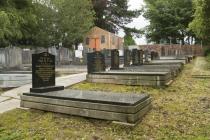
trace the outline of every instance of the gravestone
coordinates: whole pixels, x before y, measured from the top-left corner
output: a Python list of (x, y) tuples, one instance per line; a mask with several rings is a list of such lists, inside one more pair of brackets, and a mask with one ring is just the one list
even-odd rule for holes
[(87, 56), (87, 61), (88, 61), (87, 63), (88, 73), (98, 72), (105, 71), (105, 59), (104, 55), (100, 52), (96, 51), (98, 52), (88, 53)]
[(144, 51), (143, 50), (139, 50), (140, 59), (139, 64), (142, 65), (143, 65), (143, 61)]
[(151, 60), (154, 60), (159, 59), (159, 55), (158, 52), (152, 51), (151, 54)]
[(148, 63), (149, 61), (149, 54), (148, 50), (146, 50), (144, 51), (145, 59), (145, 63)]
[(138, 49), (133, 49), (132, 52), (132, 65), (139, 65), (140, 61), (140, 54)]
[(119, 68), (119, 51), (116, 49), (112, 50), (111, 51), (111, 69), (114, 70), (118, 70)]
[(64, 86), (55, 86), (55, 56), (50, 54), (47, 52), (42, 52), (44, 53), (36, 54), (32, 54), (32, 87), (30, 90), (31, 92), (40, 93), (48, 92), (53, 91), (64, 90)]
[(124, 50), (124, 66), (130, 66), (131, 58), (131, 54), (130, 50), (126, 50), (128, 49)]
[(151, 53), (151, 60), (155, 60), (155, 52), (153, 50)]

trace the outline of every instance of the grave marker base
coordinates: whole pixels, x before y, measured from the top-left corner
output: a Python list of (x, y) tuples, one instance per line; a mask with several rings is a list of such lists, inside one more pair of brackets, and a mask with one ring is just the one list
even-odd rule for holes
[(80, 116), (84, 117), (91, 118), (106, 120), (117, 122), (128, 125), (135, 126), (144, 116), (150, 110), (152, 106), (151, 104), (152, 100), (150, 96), (146, 94), (137, 94), (129, 93), (131, 94), (113, 93), (91, 91), (69, 90), (65, 90), (63, 91), (52, 92), (44, 93), (24, 93), (21, 97), (21, 107), (41, 110), (53, 112), (66, 114)]
[(31, 87), (30, 92), (37, 93), (44, 93), (48, 92), (57, 91), (64, 90), (64, 86), (54, 86), (50, 87), (46, 87), (36, 88), (32, 88)]

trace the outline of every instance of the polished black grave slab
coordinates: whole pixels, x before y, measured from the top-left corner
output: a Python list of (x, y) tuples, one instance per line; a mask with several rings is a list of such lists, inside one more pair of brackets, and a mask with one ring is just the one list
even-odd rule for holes
[(135, 105), (149, 97), (149, 95), (143, 94), (140, 95), (136, 94), (123, 94), (121, 93), (107, 94), (107, 92), (95, 91), (90, 91), (72, 90), (65, 90), (63, 91), (59, 91), (44, 93), (23, 93), (23, 95), (40, 97), (44, 97), (56, 99), (70, 100), (79, 101), (91, 102), (98, 103), (114, 104), (119, 105)]
[(147, 112), (151, 109), (152, 105), (151, 106), (152, 98), (148, 94), (144, 94), (124, 93), (126, 94), (109, 92), (93, 91), (69, 90), (65, 90), (63, 91), (57, 91), (45, 93), (24, 93), (21, 97), (21, 107), (41, 110), (72, 115), (98, 119), (108, 120), (122, 124), (134, 126), (139, 123)]

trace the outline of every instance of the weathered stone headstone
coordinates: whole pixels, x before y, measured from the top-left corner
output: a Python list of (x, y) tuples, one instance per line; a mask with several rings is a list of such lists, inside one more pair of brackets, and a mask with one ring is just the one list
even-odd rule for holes
[(126, 49), (125, 51), (124, 49), (124, 66), (130, 66), (131, 58), (131, 51)]
[(139, 64), (142, 65), (143, 65), (143, 59), (144, 51), (142, 50), (139, 51), (140, 55), (139, 53), (140, 57), (140, 59)]
[(149, 61), (149, 54), (148, 50), (146, 50), (144, 51), (145, 59), (145, 63), (148, 63)]
[(116, 70), (119, 69), (119, 51), (116, 49), (112, 50), (111, 51), (111, 68), (112, 70)]
[(158, 52), (152, 51), (151, 54), (151, 60), (154, 60), (159, 59), (159, 55)]
[(140, 54), (138, 49), (133, 49), (132, 52), (132, 65), (139, 65), (140, 59)]
[(87, 63), (88, 73), (98, 72), (103, 71), (105, 71), (105, 59), (104, 55), (100, 52), (96, 51), (98, 52), (88, 53), (87, 56), (87, 61), (88, 61)]
[(32, 54), (32, 88), (29, 90), (32, 92), (41, 93), (53, 91), (64, 90), (64, 87), (62, 86), (55, 86), (55, 56), (50, 54), (47, 52), (42, 52), (44, 53), (36, 54)]

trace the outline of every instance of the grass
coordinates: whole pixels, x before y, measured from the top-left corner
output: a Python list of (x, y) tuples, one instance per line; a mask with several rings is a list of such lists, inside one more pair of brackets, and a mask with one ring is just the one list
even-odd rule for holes
[[(199, 70), (208, 73), (208, 65), (198, 65), (201, 64), (205, 64), (205, 59), (199, 58), (195, 64), (188, 64), (180, 75), (170, 87), (166, 88), (156, 88), (136, 86), (127, 86), (108, 84), (99, 84), (83, 83), (75, 85), (71, 88), (77, 89), (94, 90), (121, 92), (126, 94), (129, 93), (135, 93), (140, 94), (143, 92), (149, 93), (153, 98), (153, 109), (148, 113), (140, 124), (134, 128), (113, 124), (109, 121), (104, 121), (64, 115), (45, 112), (32, 110), (23, 110), (17, 109), (0, 115), (0, 140), (7, 140), (38, 139), (36, 140), (45, 139), (49, 140), (53, 139), (62, 140), (72, 139), (97, 140), (101, 139), (106, 140), (118, 139), (125, 140), (138, 140), (136, 139), (145, 140), (157, 140), (155, 139), (167, 140), (176, 139), (181, 140), (185, 139), (192, 140), (210, 140), (210, 79), (195, 79), (191, 77), (191, 74), (197, 73)], [(195, 68), (199, 66), (201, 68)]]

